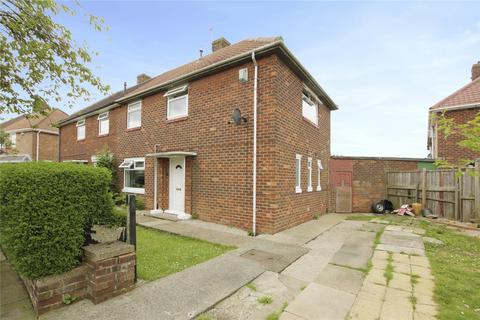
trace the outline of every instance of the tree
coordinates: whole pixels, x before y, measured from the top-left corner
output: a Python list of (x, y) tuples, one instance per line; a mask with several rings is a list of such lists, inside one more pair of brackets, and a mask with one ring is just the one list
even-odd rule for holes
[(111, 172), (111, 176), (112, 178), (110, 184), (110, 191), (115, 194), (118, 193), (117, 186), (117, 171), (115, 165), (114, 166), (115, 161), (114, 157), (112, 153), (110, 153), (108, 149), (104, 149), (96, 154), (96, 166), (105, 168)]
[(2, 130), (0, 130), (0, 154), (6, 152), (7, 148), (11, 147), (11, 143), (10, 136), (9, 134)]
[[(58, 4), (53, 0), (0, 0), (0, 114), (12, 113), (23, 114), (47, 114), (49, 105), (61, 104), (71, 107), (76, 99), (81, 98), (87, 100), (91, 94), (89, 89), (96, 89), (105, 94), (110, 89), (100, 81), (87, 66), (92, 60), (92, 56), (98, 53), (89, 50), (86, 44), (78, 45), (72, 38), (71, 32), (64, 26), (56, 22), (52, 18), (62, 13), (74, 16), (77, 12), (63, 4)], [(103, 24), (103, 20), (91, 15), (87, 15), (90, 25), (97, 31), (107, 30)]]
[[(439, 132), (442, 132), (447, 140), (452, 135), (458, 135), (462, 137), (458, 144), (461, 146), (474, 152), (480, 154), (480, 112), (478, 112), (474, 118), (466, 123), (460, 124), (455, 123), (454, 118), (450, 118), (446, 116), (446, 112), (444, 112), (440, 115), (435, 117), (434, 121), (437, 122)], [(441, 167), (464, 166), (474, 161), (476, 159), (462, 159), (461, 163), (452, 164), (445, 160), (438, 160), (437, 165)]]

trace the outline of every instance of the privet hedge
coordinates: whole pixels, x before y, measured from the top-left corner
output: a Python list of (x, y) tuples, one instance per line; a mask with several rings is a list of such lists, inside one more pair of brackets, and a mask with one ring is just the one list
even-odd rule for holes
[(0, 164), (0, 239), (2, 247), (8, 255), (15, 270), (20, 274), (29, 278), (37, 278), (54, 274), (62, 273), (71, 269), (79, 263), (81, 256), (81, 248), (85, 240), (84, 226), (88, 224), (111, 220), (113, 206), (113, 202), (108, 190), (111, 177), (108, 170), (85, 165), (64, 163), (33, 163)]

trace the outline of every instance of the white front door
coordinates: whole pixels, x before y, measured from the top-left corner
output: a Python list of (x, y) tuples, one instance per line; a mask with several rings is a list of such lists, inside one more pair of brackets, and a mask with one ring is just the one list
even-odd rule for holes
[(176, 158), (170, 158), (169, 177), (169, 211), (173, 213), (177, 213), (179, 214), (184, 213), (185, 207), (185, 157), (178, 157)]

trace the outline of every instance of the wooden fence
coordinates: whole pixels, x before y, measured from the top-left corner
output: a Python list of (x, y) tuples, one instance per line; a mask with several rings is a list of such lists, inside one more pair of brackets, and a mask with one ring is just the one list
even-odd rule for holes
[(457, 169), (445, 170), (430, 170), (416, 171), (386, 172), (386, 192), (387, 198), (393, 203), (395, 208), (406, 203), (419, 202), (424, 204), (424, 207), (431, 209), (435, 215), (449, 219), (466, 222), (475, 221), (480, 221), (480, 161), (476, 161), (474, 168), (461, 169), (461, 175)]

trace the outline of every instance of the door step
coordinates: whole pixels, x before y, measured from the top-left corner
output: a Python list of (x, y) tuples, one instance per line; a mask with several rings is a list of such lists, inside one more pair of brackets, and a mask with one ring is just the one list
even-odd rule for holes
[(155, 213), (147, 212), (149, 213), (144, 213), (145, 216), (167, 220), (174, 221), (178, 221), (180, 220), (176, 214), (164, 213), (166, 212), (160, 213)]

